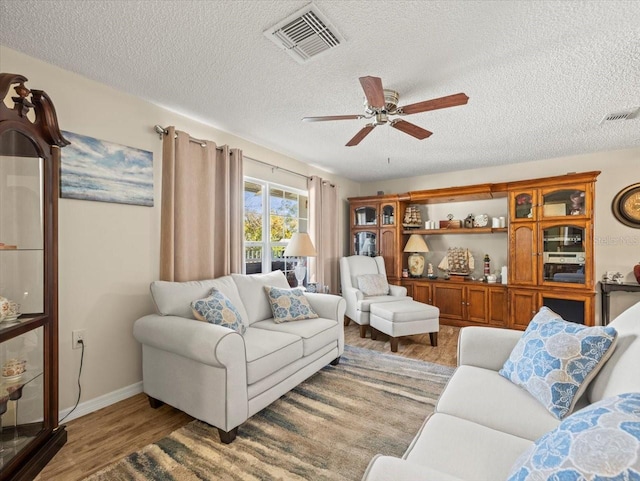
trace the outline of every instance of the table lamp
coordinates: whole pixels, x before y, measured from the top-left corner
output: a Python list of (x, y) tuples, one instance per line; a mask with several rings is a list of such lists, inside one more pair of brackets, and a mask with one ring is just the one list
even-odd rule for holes
[(284, 257), (298, 257), (298, 261), (294, 269), (295, 276), (298, 282), (298, 288), (304, 289), (303, 282), (306, 275), (306, 269), (303, 258), (308, 257), (314, 257), (318, 255), (307, 233), (294, 233), (291, 239), (290, 239), (284, 252)]
[(428, 246), (421, 235), (416, 234), (412, 234), (404, 248), (404, 252), (410, 252), (411, 254), (408, 258), (408, 263), (409, 273), (411, 277), (419, 277), (423, 274), (425, 265), (424, 257), (419, 253), (424, 253), (429, 252)]

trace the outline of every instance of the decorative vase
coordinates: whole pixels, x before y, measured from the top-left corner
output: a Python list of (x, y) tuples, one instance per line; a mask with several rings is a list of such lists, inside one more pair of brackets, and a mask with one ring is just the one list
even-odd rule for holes
[(640, 285), (640, 261), (639, 263), (635, 265), (633, 271), (637, 281)]

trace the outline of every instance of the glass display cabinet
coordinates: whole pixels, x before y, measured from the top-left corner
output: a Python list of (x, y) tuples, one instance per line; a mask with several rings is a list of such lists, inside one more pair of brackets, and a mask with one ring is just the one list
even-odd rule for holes
[(27, 89), (24, 76), (0, 73), (0, 216), (0, 480), (32, 480), (66, 441), (66, 430), (58, 425), (58, 344), (57, 291), (57, 200), (58, 196), (60, 148), (68, 144), (59, 130), (54, 106), (44, 91)]
[(383, 256), (387, 277), (391, 279), (400, 278), (401, 265), (397, 250), (400, 234), (398, 216), (398, 195), (392, 195), (370, 197), (350, 198), (350, 220), (351, 254), (369, 256)]

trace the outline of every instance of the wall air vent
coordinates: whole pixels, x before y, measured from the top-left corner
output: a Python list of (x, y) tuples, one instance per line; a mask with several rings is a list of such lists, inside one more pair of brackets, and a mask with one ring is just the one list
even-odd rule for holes
[(314, 57), (343, 43), (344, 39), (317, 8), (315, 5), (311, 4), (298, 11), (264, 32), (264, 35), (284, 50), (299, 63), (304, 63)]
[(623, 120), (630, 120), (636, 118), (640, 112), (640, 106), (635, 108), (626, 110), (612, 113), (605, 115), (599, 123), (602, 124), (606, 122), (612, 121)]

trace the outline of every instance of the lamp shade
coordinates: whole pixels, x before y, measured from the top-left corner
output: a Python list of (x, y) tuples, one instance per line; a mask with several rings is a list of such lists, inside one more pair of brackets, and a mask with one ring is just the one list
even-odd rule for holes
[(284, 252), (284, 256), (289, 257), (315, 257), (317, 254), (309, 236), (307, 233), (294, 233), (291, 239), (290, 239)]
[(409, 239), (406, 245), (405, 244), (404, 252), (429, 252), (428, 246), (421, 235), (416, 234), (412, 234)]

